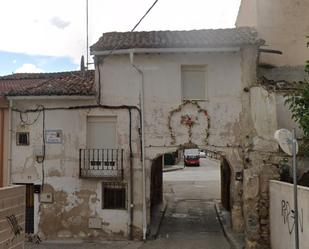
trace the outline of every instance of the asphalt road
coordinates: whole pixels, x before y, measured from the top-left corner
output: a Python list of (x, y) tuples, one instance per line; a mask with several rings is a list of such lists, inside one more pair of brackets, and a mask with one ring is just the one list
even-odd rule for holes
[(146, 243), (140, 248), (145, 249), (153, 249), (157, 248), (166, 249), (229, 249), (230, 246), (224, 236), (215, 211), (215, 202), (219, 200), (220, 196), (220, 164), (214, 161), (202, 158), (200, 167), (187, 167), (182, 170), (167, 172), (164, 173), (164, 189), (165, 199), (168, 203), (168, 207), (159, 232), (158, 239)]

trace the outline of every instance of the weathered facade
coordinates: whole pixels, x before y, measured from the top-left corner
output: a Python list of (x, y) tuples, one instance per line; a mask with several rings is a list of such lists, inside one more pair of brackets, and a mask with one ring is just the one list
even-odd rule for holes
[[(265, 40), (265, 45), (262, 46), (259, 54), (258, 69), (258, 73), (259, 83), (265, 87), (269, 91), (275, 92), (276, 96), (278, 122), (279, 128), (284, 128), (291, 129), (298, 126), (291, 118), (291, 114), (284, 102), (284, 95), (293, 90), (293, 82), (304, 80), (306, 77), (304, 69), (304, 65), (309, 57), (309, 51), (307, 47), (309, 27), (303, 24), (308, 22), (309, 4), (309, 0), (291, 1), (283, 1), (277, 0), (273, 1), (255, 0), (242, 0), (236, 22), (236, 27), (254, 27), (258, 32), (260, 37)], [(299, 128), (297, 131), (298, 136), (301, 137), (302, 133)]]
[[(272, 100), (276, 105), (276, 121), (278, 125), (278, 129), (283, 128), (289, 129), (296, 128), (297, 137), (301, 139), (303, 134), (297, 123), (292, 120), (291, 113), (285, 103), (285, 95), (294, 90), (294, 82), (305, 79), (304, 65), (308, 57), (307, 41), (306, 37), (309, 31), (308, 26), (304, 25), (308, 18), (308, 7), (309, 3), (307, 0), (295, 1), (286, 1), (242, 0), (238, 15), (236, 22), (237, 27), (249, 26), (255, 28), (258, 32), (260, 37), (265, 40), (265, 45), (261, 47), (259, 52), (258, 69), (258, 85), (263, 87), (266, 95), (271, 96)], [(248, 233), (246, 243), (247, 248), (259, 248), (260, 246), (269, 247), (270, 243), (269, 212), (269, 179), (290, 181), (291, 168), (290, 170), (291, 160), (283, 153), (277, 153), (267, 148), (264, 154), (251, 153), (249, 169), (245, 171), (244, 192), (245, 209), (249, 210), (247, 229)], [(299, 165), (299, 176), (307, 171), (305, 159), (301, 158)]]
[(257, 206), (264, 201), (265, 183), (268, 176), (265, 172), (271, 171), (269, 157), (279, 149), (272, 137), (277, 128), (276, 103), (273, 95), (257, 84), (256, 65), (259, 47), (262, 43), (253, 29), (239, 29), (218, 30), (116, 33), (107, 33), (91, 48), (96, 62), (96, 80), (91, 89), (97, 91), (85, 91), (84, 75), (79, 76), (83, 84), (71, 84), (63, 92), (58, 79), (21, 91), (11, 93), (9, 98), (12, 103), (12, 155), (11, 180), (15, 184), (42, 185), (41, 192), (34, 191), (34, 223), (33, 232), (48, 239), (63, 238), (111, 239), (131, 237), (140, 239), (146, 236), (150, 220), (152, 165), (157, 165), (157, 158), (163, 154), (188, 146), (196, 146), (219, 153), (225, 161), (224, 168), (231, 172), (227, 195), (231, 213), (234, 231), (246, 232), (248, 248), (255, 248), (250, 245), (264, 244), (263, 234), (269, 232), (261, 224), (261, 214)]
[[(145, 130), (146, 180), (150, 179), (150, 165), (157, 156), (169, 151), (173, 151), (190, 142), (202, 148), (219, 152), (227, 159), (231, 172), (230, 198), (232, 223), (234, 230), (240, 232), (245, 231), (247, 239), (247, 248), (253, 248), (259, 245), (267, 245), (268, 228), (267, 226), (268, 218), (264, 211), (263, 221), (264, 225), (260, 225), (261, 214), (258, 208), (259, 203), (268, 200), (260, 197), (268, 191), (265, 183), (270, 174), (261, 174), (266, 167), (270, 170), (278, 171), (268, 166), (274, 163), (268, 160), (271, 154), (277, 152), (278, 148), (273, 138), (274, 131), (278, 128), (275, 97), (258, 84), (256, 80), (256, 64), (258, 52), (258, 45), (238, 44), (237, 49), (229, 44), (220, 44), (214, 48), (208, 43), (208, 50), (204, 48), (194, 50), (187, 48), (178, 49), (181, 45), (177, 44), (175, 49), (159, 49), (155, 43), (148, 47), (150, 38), (145, 33), (136, 34), (136, 40), (128, 34), (119, 34), (118, 38), (121, 42), (123, 36), (127, 35), (129, 41), (140, 41), (132, 47), (127, 43), (120, 43), (113, 56), (109, 56), (109, 43), (117, 33), (106, 35), (106, 40), (102, 39), (103, 47), (100, 48), (100, 41), (92, 48), (99, 64), (102, 92), (102, 100), (103, 104), (109, 103), (120, 104), (123, 99), (122, 94), (125, 88), (129, 100), (135, 100), (138, 104), (142, 83), (144, 87)], [(184, 101), (184, 92), (182, 78), (182, 66), (205, 65), (207, 69), (207, 97), (203, 100)], [(184, 120), (188, 114), (191, 121), (197, 124), (186, 126)], [(244, 173), (244, 182), (240, 179)], [(170, 41), (168, 36), (163, 41)], [(148, 206), (149, 197), (146, 193)]]

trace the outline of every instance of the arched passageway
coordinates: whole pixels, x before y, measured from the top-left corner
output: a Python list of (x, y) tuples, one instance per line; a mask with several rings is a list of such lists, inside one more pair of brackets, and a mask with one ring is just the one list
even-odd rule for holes
[[(213, 233), (222, 236), (222, 231), (216, 215), (215, 205), (221, 206), (228, 211), (230, 210), (230, 196), (231, 170), (227, 159), (216, 152), (210, 151), (206, 151), (206, 158), (200, 158), (200, 167), (184, 167), (184, 163), (181, 157), (178, 163), (173, 166), (164, 167), (164, 163), (163, 155), (159, 156), (152, 161), (151, 172), (151, 184), (150, 188), (151, 200), (151, 210), (156, 210), (155, 207), (164, 201), (167, 205), (166, 213), (157, 236), (180, 236), (183, 234), (189, 234), (192, 236), (200, 236), (205, 233), (207, 238), (208, 234)], [(227, 242), (221, 242), (225, 245), (221, 248), (225, 248)], [(183, 153), (179, 152), (174, 154), (183, 155)]]

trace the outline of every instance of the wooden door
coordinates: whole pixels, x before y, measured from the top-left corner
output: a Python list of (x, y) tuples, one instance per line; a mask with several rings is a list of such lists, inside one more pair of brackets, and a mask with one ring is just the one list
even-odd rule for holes
[(32, 184), (27, 184), (26, 187), (26, 213), (25, 228), (25, 232), (29, 234), (32, 233), (34, 233), (34, 185)]

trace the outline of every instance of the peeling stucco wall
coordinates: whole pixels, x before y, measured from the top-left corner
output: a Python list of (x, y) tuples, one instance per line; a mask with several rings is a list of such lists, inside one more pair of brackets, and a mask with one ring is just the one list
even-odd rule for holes
[[(260, 86), (253, 87), (256, 83), (257, 47), (249, 46), (234, 52), (155, 54), (139, 54), (134, 56), (134, 63), (144, 72), (145, 99), (145, 125), (147, 222), (150, 223), (150, 177), (152, 160), (167, 152), (174, 151), (189, 140), (188, 129), (180, 121), (182, 115), (191, 114), (197, 116), (197, 124), (192, 129), (191, 142), (202, 148), (218, 152), (226, 158), (231, 167), (231, 215), (234, 230), (248, 234), (253, 231), (251, 209), (258, 205), (262, 191), (251, 195), (257, 180), (235, 180), (236, 173), (244, 173), (245, 179), (251, 179), (256, 175), (260, 178), (264, 162), (259, 160), (261, 156), (267, 161), (269, 150), (274, 154), (277, 148), (270, 136), (277, 127), (275, 98)], [(49, 238), (91, 238), (98, 239), (126, 237), (128, 233), (129, 210), (102, 210), (101, 205), (101, 181), (94, 179), (85, 180), (78, 177), (78, 149), (86, 147), (86, 115), (96, 115), (117, 116), (117, 140), (119, 147), (125, 149), (125, 182), (128, 182), (129, 156), (129, 136), (128, 131), (129, 119), (127, 110), (87, 109), (85, 110), (64, 110), (46, 111), (46, 129), (61, 129), (63, 133), (63, 143), (46, 145), (46, 161), (44, 162), (45, 182), (44, 192), (53, 193), (54, 203), (40, 203), (37, 194), (35, 208), (38, 212), (36, 219), (36, 231)], [(101, 82), (101, 101), (103, 105), (139, 105), (141, 77), (130, 64), (129, 55), (115, 55), (110, 57), (99, 66)], [(12, 180), (17, 183), (40, 183), (42, 179), (42, 165), (35, 162), (34, 149), (42, 144), (42, 116), (31, 126), (21, 126), (18, 112), (13, 114), (13, 151), (17, 156), (12, 157)], [(176, 139), (174, 144), (168, 122), (171, 112), (183, 104), (181, 93), (181, 65), (205, 65), (207, 69), (207, 100), (197, 102), (204, 113), (200, 113), (194, 104), (185, 105), (171, 119), (171, 126)], [(142, 230), (142, 168), (140, 157), (139, 119), (137, 113), (133, 111), (132, 136), (133, 154), (135, 158), (133, 162), (134, 185), (134, 206), (133, 223), (135, 238), (141, 238)], [(95, 101), (80, 100), (76, 101), (32, 101), (14, 101), (14, 106), (24, 109), (33, 108), (40, 103), (47, 107), (93, 104)], [(30, 131), (30, 146), (16, 146), (15, 131)], [(89, 229), (86, 220), (95, 217), (101, 219), (101, 229)], [(248, 241), (255, 244), (257, 235), (255, 233)], [(28, 121), (33, 121), (38, 114), (29, 114)], [(260, 225), (259, 212), (255, 221)], [(54, 224), (53, 229), (47, 225), (50, 221)], [(203, 136), (206, 128), (209, 136)], [(81, 220), (81, 211), (85, 219)], [(258, 237), (261, 231), (257, 228)]]
[[(62, 130), (62, 144), (46, 144), (46, 157), (44, 163), (44, 182), (42, 193), (48, 193), (52, 195), (52, 203), (45, 203), (39, 200), (42, 194), (35, 194), (35, 230), (43, 239), (68, 238), (111, 239), (123, 239), (128, 237), (128, 210), (112, 210), (102, 209), (102, 179), (79, 179), (79, 148), (86, 148), (86, 135), (87, 115), (117, 116), (117, 143), (119, 147), (124, 149), (124, 181), (127, 185), (129, 170), (129, 146), (128, 141), (129, 133), (128, 110), (106, 110), (96, 108), (94, 109), (45, 111), (45, 129)], [(42, 163), (37, 162), (34, 154), (36, 149), (42, 147), (42, 112), (39, 117), (37, 113), (23, 114), (23, 120), (32, 123), (38, 117), (36, 122), (31, 125), (22, 124), (19, 113), (13, 112), (12, 148), (13, 152), (11, 177), (13, 183), (25, 184), (27, 183), (42, 184)], [(47, 108), (52, 107), (64, 107), (82, 105), (95, 104), (95, 101), (79, 100), (75, 101), (63, 100), (51, 101), (53, 100), (39, 101), (23, 100), (25, 101), (14, 101), (14, 107), (23, 110), (36, 108), (37, 105), (43, 105)], [(139, 124), (137, 112), (132, 111), (133, 123), (132, 131), (133, 143), (133, 150), (135, 154), (140, 153), (138, 144), (139, 138), (137, 128)], [(22, 132), (28, 130), (30, 138), (30, 146), (16, 146), (16, 132)], [(101, 222), (101, 227), (96, 229), (90, 229), (88, 223), (90, 218), (98, 218)], [(138, 218), (140, 212), (137, 208), (135, 227), (139, 228), (141, 223)], [(137, 158), (134, 165), (141, 164)]]
[[(147, 197), (149, 206), (150, 172), (151, 161), (159, 155), (168, 152), (174, 151), (181, 145), (188, 141), (187, 128), (179, 123), (180, 115), (197, 113), (194, 105), (185, 105), (178, 114), (173, 115), (171, 125), (177, 141), (173, 145), (168, 123), (170, 112), (178, 108), (182, 102), (181, 93), (181, 65), (206, 65), (207, 71), (207, 100), (197, 102), (206, 111), (210, 121), (208, 143), (204, 142), (203, 128), (193, 130), (192, 142), (200, 147), (219, 152), (226, 157), (232, 167), (231, 188), (231, 197), (233, 224), (235, 230), (240, 232), (244, 230), (242, 191), (242, 182), (234, 180), (236, 172), (241, 172), (244, 168), (243, 162), (248, 141), (247, 137), (254, 129), (251, 115), (250, 102), (250, 94), (247, 90), (256, 82), (256, 62), (257, 58), (256, 47), (247, 46), (236, 52), (228, 53), (164, 54), (135, 55), (134, 64), (144, 72), (145, 96), (145, 119), (147, 178)], [(101, 67), (102, 89), (102, 103), (122, 104), (124, 100), (131, 104), (138, 104), (140, 77), (130, 64), (129, 55), (121, 55), (107, 59)], [(203, 117), (196, 114), (198, 118), (197, 128), (200, 124), (204, 129), (207, 122)], [(127, 95), (122, 96), (125, 90)]]

